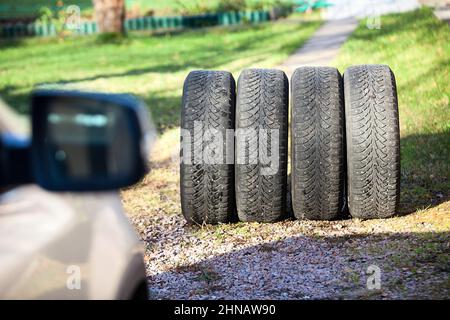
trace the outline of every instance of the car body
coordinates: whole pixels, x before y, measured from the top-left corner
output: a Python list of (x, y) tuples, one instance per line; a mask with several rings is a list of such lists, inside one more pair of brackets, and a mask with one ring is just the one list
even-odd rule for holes
[[(138, 299), (147, 297), (147, 288), (142, 245), (123, 211), (118, 191), (56, 192), (48, 191), (33, 183), (29, 183), (21, 185), (0, 188), (0, 299)], [(20, 139), (28, 136), (25, 121), (0, 101), (0, 133)]]

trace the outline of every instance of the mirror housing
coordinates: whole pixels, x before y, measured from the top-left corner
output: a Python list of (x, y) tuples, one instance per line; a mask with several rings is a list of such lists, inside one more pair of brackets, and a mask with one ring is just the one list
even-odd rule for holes
[(30, 160), (33, 179), (37, 184), (46, 189), (56, 191), (89, 191), (118, 189), (137, 183), (148, 171), (148, 159), (151, 141), (154, 136), (147, 108), (142, 102), (131, 95), (58, 90), (39, 90), (32, 93), (31, 108), (32, 134)]

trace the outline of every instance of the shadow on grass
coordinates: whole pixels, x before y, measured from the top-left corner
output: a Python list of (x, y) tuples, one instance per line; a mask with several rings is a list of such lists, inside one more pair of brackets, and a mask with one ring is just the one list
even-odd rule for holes
[(450, 173), (448, 161), (450, 157), (450, 152), (448, 144), (450, 132), (441, 132), (443, 133), (425, 134), (417, 134), (408, 136), (401, 139), (401, 159), (402, 163), (401, 174), (401, 201), (399, 214), (404, 215), (415, 212), (422, 209), (434, 207), (446, 201), (450, 200)]
[(11, 86), (7, 86), (0, 89), (0, 98), (7, 103), (10, 107), (16, 111), (21, 114), (28, 114), (30, 109), (29, 105), (30, 99), (30, 93), (17, 93), (18, 88)]
[[(172, 37), (180, 35), (191, 35), (196, 37), (212, 33), (222, 34), (225, 33), (229, 34), (251, 30), (253, 31), (257, 31), (267, 27), (267, 25), (274, 22), (269, 22), (263, 23), (257, 25), (253, 24), (245, 24), (230, 26), (215, 26), (199, 28), (171, 29), (173, 30), (159, 30), (148, 32), (149, 35), (153, 37)], [(140, 35), (145, 35), (145, 31)]]
[[(233, 299), (244, 296), (248, 299), (343, 299), (347, 298), (366, 299), (377, 299), (389, 297), (410, 298), (447, 299), (449, 292), (447, 284), (449, 268), (448, 259), (448, 244), (450, 232), (431, 232), (421, 233), (411, 232), (407, 233), (354, 234), (330, 236), (300, 236), (288, 237), (282, 240), (260, 244), (214, 256), (195, 264), (183, 265), (149, 277), (151, 298), (164, 299), (222, 298)], [(379, 267), (381, 274), (381, 290), (367, 290), (368, 267), (372, 265)], [(159, 247), (160, 251), (169, 251), (171, 247), (165, 247), (165, 242), (160, 246), (152, 241), (152, 248)], [(240, 237), (228, 236), (224, 241), (232, 243)], [(189, 286), (179, 285), (188, 281)]]
[(0, 39), (0, 48), (3, 49), (16, 48), (21, 46), (25, 43), (24, 38), (17, 38), (13, 39)]
[(163, 132), (166, 130), (180, 125), (181, 109), (181, 97), (176, 96), (172, 97), (168, 97), (152, 94), (144, 99), (151, 112), (152, 117), (158, 131), (159, 132)]

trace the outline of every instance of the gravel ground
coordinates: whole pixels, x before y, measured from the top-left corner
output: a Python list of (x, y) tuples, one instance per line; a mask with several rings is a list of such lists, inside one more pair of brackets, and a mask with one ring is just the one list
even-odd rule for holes
[[(180, 212), (177, 162), (170, 158), (163, 161), (155, 161), (153, 171), (137, 186), (122, 192), (123, 204), (146, 247), (146, 261), (151, 298), (156, 299), (347, 299), (355, 298), (370, 299), (436, 298), (447, 300), (450, 296), (450, 213), (450, 201), (440, 194), (433, 207), (391, 219), (363, 221), (351, 219), (329, 222), (299, 221), (289, 220), (271, 224), (245, 223), (226, 224), (217, 226), (188, 226)], [(379, 267), (381, 274), (381, 289), (368, 291), (366, 284), (369, 278), (368, 269), (372, 265)], [(160, 146), (168, 145), (167, 141), (161, 141)], [(164, 158), (164, 149), (158, 155)]]
[[(317, 222), (286, 221), (274, 224), (238, 224), (213, 227), (188, 227), (180, 215), (166, 215), (162, 213), (149, 217), (133, 216), (132, 220), (142, 235), (147, 247), (146, 260), (152, 299), (266, 299), (377, 298), (449, 298), (449, 233), (419, 232), (401, 233), (373, 231), (369, 236), (366, 223), (361, 221)], [(367, 269), (371, 265), (377, 265), (381, 271), (381, 290), (371, 291), (366, 289)], [(442, 215), (448, 213), (448, 205), (436, 210)]]

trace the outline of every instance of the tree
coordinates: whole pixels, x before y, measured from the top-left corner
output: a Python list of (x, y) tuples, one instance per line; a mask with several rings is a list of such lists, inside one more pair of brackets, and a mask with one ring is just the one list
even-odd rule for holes
[(101, 33), (124, 33), (125, 7), (125, 0), (93, 0), (95, 15), (98, 26)]

